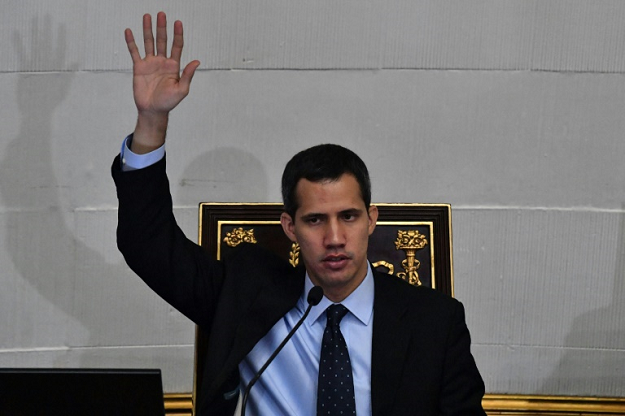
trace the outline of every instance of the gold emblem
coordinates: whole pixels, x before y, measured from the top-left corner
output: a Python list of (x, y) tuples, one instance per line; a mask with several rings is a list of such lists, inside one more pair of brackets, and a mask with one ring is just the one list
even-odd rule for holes
[(402, 261), (402, 265), (405, 271), (397, 273), (397, 276), (410, 283), (418, 286), (422, 285), (417, 272), (420, 266), (420, 262), (415, 257), (415, 252), (428, 244), (426, 237), (418, 232), (418, 230), (410, 230), (406, 231), (398, 230), (398, 236), (396, 242), (395, 240), (396, 249), (405, 251), (406, 255), (406, 259)]
[(223, 241), (230, 247), (235, 247), (242, 243), (247, 243), (256, 244), (257, 242), (254, 235), (254, 229), (245, 230), (241, 227), (234, 229), (226, 234), (226, 236)]

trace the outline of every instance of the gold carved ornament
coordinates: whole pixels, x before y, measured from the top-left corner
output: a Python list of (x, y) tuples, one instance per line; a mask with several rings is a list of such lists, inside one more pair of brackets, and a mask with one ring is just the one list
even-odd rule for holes
[(398, 237), (395, 243), (397, 250), (404, 250), (407, 258), (401, 262), (406, 272), (399, 272), (397, 276), (405, 280), (414, 285), (418, 286), (422, 285), (417, 272), (420, 266), (420, 262), (415, 257), (416, 251), (425, 247), (428, 243), (426, 237), (418, 232), (417, 230), (410, 230), (406, 231), (398, 230)]
[(294, 242), (293, 242), (291, 246), (291, 248), (289, 256), (289, 262), (293, 267), (297, 267), (299, 263), (299, 261), (300, 247), (298, 243)]
[(235, 247), (242, 243), (247, 243), (256, 244), (257, 242), (254, 235), (254, 229), (244, 230), (241, 226), (227, 233), (223, 241), (230, 247)]

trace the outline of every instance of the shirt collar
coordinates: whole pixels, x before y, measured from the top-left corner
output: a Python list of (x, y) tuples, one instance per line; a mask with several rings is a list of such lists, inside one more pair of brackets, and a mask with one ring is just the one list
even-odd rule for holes
[[(365, 325), (369, 325), (372, 319), (374, 295), (374, 283), (372, 271), (370, 264), (368, 264), (366, 277), (357, 288), (345, 299), (341, 303), (359, 320)], [(307, 325), (313, 325), (333, 302), (324, 296), (318, 305), (314, 306), (306, 319)], [(302, 312), (307, 308), (307, 297), (309, 292), (314, 286), (307, 272), (305, 279), (305, 287), (298, 303)]]

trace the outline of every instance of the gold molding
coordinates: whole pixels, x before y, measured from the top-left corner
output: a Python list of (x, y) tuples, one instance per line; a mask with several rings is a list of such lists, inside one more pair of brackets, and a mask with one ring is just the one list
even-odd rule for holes
[(625, 415), (625, 398), (621, 398), (570, 396), (522, 395), (501, 394), (486, 394), (482, 402), (484, 408), (488, 415), (558, 415), (562, 416), (567, 415), (585, 416), (606, 415)]
[(193, 401), (191, 393), (178, 393), (174, 394), (170, 393), (168, 394), (164, 394), (164, 402), (165, 412), (166, 416), (175, 415), (179, 415), (192, 416), (193, 412)]
[[(488, 415), (532, 416), (545, 415), (572, 416), (608, 416), (625, 415), (625, 398), (565, 396), (520, 395), (506, 394), (486, 394), (482, 402), (484, 408)], [(184, 393), (180, 394), (164, 394), (166, 415), (192, 415), (193, 407), (192, 393)]]

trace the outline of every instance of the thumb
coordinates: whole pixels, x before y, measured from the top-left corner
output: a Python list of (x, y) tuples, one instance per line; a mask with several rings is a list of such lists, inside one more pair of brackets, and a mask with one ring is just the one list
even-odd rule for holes
[(190, 88), (190, 84), (192, 80), (196, 70), (199, 67), (200, 63), (197, 59), (188, 64), (184, 69), (180, 78), (179, 81), (180, 86), (188, 93)]

